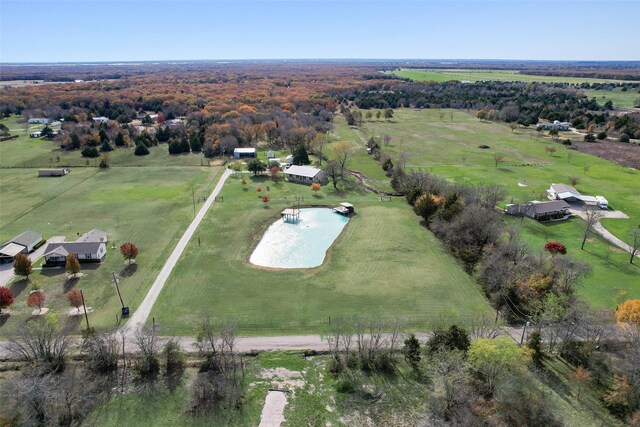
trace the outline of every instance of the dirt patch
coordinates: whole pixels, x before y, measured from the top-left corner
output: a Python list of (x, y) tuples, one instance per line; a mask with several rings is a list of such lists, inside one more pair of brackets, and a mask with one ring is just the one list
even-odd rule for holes
[(609, 160), (626, 167), (631, 167), (636, 169), (640, 169), (640, 146), (636, 144), (607, 141), (591, 143), (580, 141), (574, 141), (573, 145), (577, 150)]
[(274, 387), (283, 389), (296, 388), (300, 388), (304, 387), (305, 383), (301, 373), (296, 371), (291, 371), (285, 368), (275, 368), (273, 369), (263, 369), (260, 373), (260, 377), (270, 380)]

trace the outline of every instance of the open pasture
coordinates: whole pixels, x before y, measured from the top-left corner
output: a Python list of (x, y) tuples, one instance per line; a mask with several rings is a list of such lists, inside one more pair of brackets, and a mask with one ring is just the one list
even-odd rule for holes
[[(513, 132), (504, 124), (481, 121), (466, 113), (450, 110), (407, 110), (396, 110), (393, 120), (367, 121), (359, 131), (348, 127), (342, 119), (336, 120), (337, 128), (335, 132), (357, 144), (362, 135), (391, 136), (391, 142), (383, 151), (389, 153), (395, 162), (403, 152), (408, 154), (407, 168), (426, 171), (453, 181), (470, 184), (502, 184), (507, 195), (503, 203), (523, 203), (532, 200), (546, 200), (546, 190), (551, 183), (568, 183), (571, 176), (578, 177), (577, 189), (585, 194), (602, 195), (608, 199), (611, 207), (627, 214), (630, 220), (604, 220), (603, 224), (622, 240), (627, 239), (629, 230), (640, 222), (640, 194), (638, 190), (640, 171), (629, 168), (624, 168), (609, 161), (566, 148), (547, 137), (540, 137), (535, 130), (519, 128)], [(593, 306), (615, 308), (614, 291), (620, 289), (631, 295), (640, 296), (640, 269), (629, 265), (627, 254), (594, 235), (583, 251), (578, 249), (571, 252), (594, 267), (593, 274), (585, 280), (580, 292)], [(523, 223), (525, 237), (536, 247), (540, 247), (548, 240), (559, 240), (574, 248), (583, 224), (579, 219), (551, 226), (543, 226), (527, 219)], [(496, 167), (493, 156), (499, 152), (505, 160)], [(549, 153), (546, 148), (556, 148), (555, 153)], [(490, 149), (480, 149), (479, 145), (488, 145)], [(560, 137), (576, 137), (563, 133)]]
[(479, 81), (510, 81), (533, 82), (566, 83), (578, 84), (583, 83), (591, 83), (622, 82), (620, 80), (553, 76), (540, 76), (523, 74), (516, 70), (482, 70), (460, 69), (401, 69), (396, 71), (388, 72), (404, 78), (408, 78), (415, 81), (430, 81), (441, 82), (455, 80), (474, 82)]
[[(351, 314), (380, 316), (390, 319), (396, 316), (405, 317), (410, 328), (422, 327), (439, 318), (459, 318), (463, 322), (471, 316), (489, 312), (489, 307), (478, 286), (444, 250), (433, 235), (422, 228), (417, 218), (401, 198), (382, 203), (375, 195), (366, 194), (355, 188), (337, 194), (329, 184), (314, 196), (308, 186), (280, 181), (274, 183), (270, 178), (243, 175), (248, 182), (244, 192), (240, 176), (230, 177), (221, 194), (224, 201), (213, 206), (183, 254), (154, 307), (151, 314), (161, 326), (163, 334), (178, 335), (192, 334), (199, 320), (205, 315), (235, 320), (242, 334), (284, 334), (321, 332), (332, 317)], [(258, 268), (249, 264), (248, 259), (266, 228), (279, 217), (281, 210), (293, 204), (296, 195), (303, 197), (302, 204), (335, 206), (342, 201), (354, 203), (356, 212), (328, 252), (324, 264), (313, 269), (275, 270)], [(260, 199), (265, 193), (272, 198), (267, 208)]]

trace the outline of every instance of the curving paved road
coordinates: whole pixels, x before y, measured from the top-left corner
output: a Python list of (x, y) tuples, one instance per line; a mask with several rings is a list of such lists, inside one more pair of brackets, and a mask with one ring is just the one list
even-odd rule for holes
[(226, 168), (218, 183), (192, 222), (182, 236), (155, 280), (144, 299), (127, 322), (124, 328), (128, 335), (132, 335), (137, 329), (143, 326), (146, 322), (153, 306), (177, 262), (210, 207), (220, 192), (227, 179), (233, 172)]

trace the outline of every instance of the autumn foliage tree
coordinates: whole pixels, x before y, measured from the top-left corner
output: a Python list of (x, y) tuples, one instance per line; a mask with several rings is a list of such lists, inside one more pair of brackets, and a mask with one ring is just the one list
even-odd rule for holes
[(134, 243), (130, 242), (125, 242), (127, 243), (123, 243), (120, 247), (120, 251), (124, 258), (128, 260), (130, 265), (131, 264), (131, 260), (136, 258), (138, 254), (138, 249), (136, 245)]
[(640, 326), (640, 299), (634, 299), (626, 301), (619, 306), (616, 311), (616, 320), (620, 323), (634, 324)]
[(0, 314), (2, 311), (2, 309), (6, 308), (12, 305), (14, 301), (13, 292), (8, 288), (1, 286), (0, 287)]
[(270, 196), (266, 195), (263, 195), (261, 199), (263, 200), (261, 201), (265, 204), (265, 208), (267, 207), (268, 203), (270, 200)]
[(43, 292), (39, 290), (35, 290), (37, 291), (32, 291), (27, 298), (27, 305), (30, 307), (37, 307), (38, 309), (38, 313), (40, 313), (45, 302), (45, 296)]
[(82, 295), (80, 291), (75, 289), (73, 289), (66, 294), (66, 297), (72, 306), (76, 308), (79, 313), (80, 310), (80, 306), (82, 306)]
[(553, 255), (557, 254), (558, 253), (563, 254), (563, 255), (567, 253), (567, 250), (565, 246), (561, 242), (555, 241), (550, 241), (545, 244), (544, 249), (546, 251), (547, 251)]
[(13, 264), (14, 269), (14, 273), (19, 276), (23, 276), (27, 278), (32, 272), (32, 265), (31, 261), (27, 255), (20, 253), (15, 256)]
[(321, 190), (321, 184), (317, 182), (311, 184), (310, 188), (313, 192), (317, 192)]
[(576, 398), (580, 400), (580, 395), (582, 390), (588, 385), (591, 379), (591, 375), (589, 371), (581, 366), (579, 366), (576, 370), (571, 377), (572, 382), (576, 385), (577, 389), (577, 393)]
[(70, 253), (69, 253), (66, 261), (65, 266), (67, 273), (71, 275), (75, 275), (79, 273), (81, 269), (80, 264), (77, 258), (76, 258), (74, 254)]

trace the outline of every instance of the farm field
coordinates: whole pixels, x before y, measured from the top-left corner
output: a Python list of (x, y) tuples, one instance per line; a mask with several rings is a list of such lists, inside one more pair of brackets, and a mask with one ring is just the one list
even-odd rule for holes
[[(489, 307), (478, 286), (442, 248), (435, 237), (422, 229), (418, 219), (400, 198), (384, 203), (376, 196), (353, 189), (343, 193), (335, 193), (330, 185), (326, 186), (314, 197), (308, 186), (280, 181), (273, 183), (270, 178), (245, 176), (248, 182), (246, 193), (239, 176), (229, 178), (221, 194), (224, 201), (213, 206), (195, 234), (199, 237), (190, 242), (150, 314), (161, 326), (163, 335), (191, 335), (198, 320), (207, 314), (220, 318), (232, 318), (243, 335), (321, 333), (331, 317), (349, 314), (378, 315), (387, 318), (398, 316), (406, 317), (409, 328), (423, 327), (443, 316), (463, 322), (470, 316), (489, 312)], [(291, 206), (296, 194), (303, 197), (302, 204), (336, 206), (338, 202), (349, 201), (355, 205), (356, 213), (330, 249), (323, 265), (317, 268), (279, 271), (256, 268), (248, 264), (248, 259), (267, 226), (278, 219), (282, 208)], [(264, 194), (270, 195), (269, 208), (265, 208), (260, 198)]]
[(479, 70), (457, 69), (402, 69), (388, 72), (404, 78), (408, 78), (415, 81), (432, 81), (441, 82), (455, 80), (474, 82), (479, 81), (511, 81), (534, 82), (565, 83), (572, 83), (576, 84), (585, 83), (623, 82), (621, 80), (588, 78), (567, 77), (557, 76), (539, 76), (523, 74), (515, 70)]
[[(505, 125), (489, 122), (481, 122), (466, 113), (449, 110), (407, 110), (396, 110), (392, 121), (367, 121), (360, 130), (350, 129), (342, 119), (336, 120), (336, 133), (355, 142), (361, 138), (355, 132), (368, 135), (389, 135), (393, 138), (385, 150), (396, 160), (401, 153), (410, 153), (406, 168), (423, 170), (445, 178), (469, 184), (498, 183), (505, 186), (507, 193), (506, 203), (546, 199), (545, 191), (551, 183), (567, 182), (570, 176), (578, 177), (577, 188), (585, 194), (604, 195), (609, 201), (611, 207), (625, 212), (631, 220), (607, 220), (602, 223), (621, 239), (627, 239), (630, 228), (640, 223), (640, 194), (637, 190), (640, 172), (634, 169), (624, 168), (611, 162), (573, 150), (569, 150), (545, 137), (539, 137), (533, 129), (519, 129), (513, 132)], [(592, 237), (594, 244), (585, 246), (586, 251), (580, 251), (575, 241), (579, 237), (581, 220), (577, 219), (547, 227), (525, 220), (524, 236), (536, 246), (542, 246), (544, 239), (560, 240), (574, 247), (573, 254), (593, 265), (593, 274), (585, 280), (580, 292), (593, 306), (615, 308), (615, 291), (627, 292), (629, 296), (640, 297), (640, 269), (629, 265), (627, 255), (598, 237)], [(493, 160), (494, 153), (503, 154), (505, 162), (496, 167)], [(544, 147), (553, 147), (558, 150), (550, 156)], [(488, 145), (491, 149), (481, 150), (478, 145)]]
[[(76, 281), (67, 281), (64, 269), (39, 269), (42, 260), (34, 265), (34, 271), (28, 281), (16, 279), (8, 285), (14, 292), (15, 302), (9, 309), (11, 316), (0, 324), (0, 336), (5, 337), (14, 333), (18, 325), (29, 318), (32, 310), (25, 303), (31, 287), (37, 284), (46, 294), (46, 307), (60, 315), (60, 321), (70, 330), (75, 330), (81, 319), (77, 316), (66, 317), (69, 306), (64, 294), (72, 288), (82, 289), (88, 306), (94, 309), (89, 318), (92, 326), (101, 329), (113, 326), (120, 311), (120, 303), (113, 286), (112, 272), (120, 273), (121, 293), (125, 302), (133, 310), (142, 299), (175, 244), (193, 217), (192, 188), (197, 198), (209, 194), (222, 170), (217, 167), (189, 167), (155, 166), (153, 161), (150, 166), (132, 168), (115, 166), (105, 170), (94, 167), (74, 167), (69, 175), (59, 178), (37, 178), (37, 169), (0, 167), (0, 240), (4, 242), (25, 230), (37, 230), (47, 239), (53, 236), (64, 236), (71, 242), (80, 234), (97, 227), (110, 235), (105, 261), (100, 264), (82, 264), (84, 276)], [(136, 264), (128, 268), (117, 248), (125, 241), (135, 242), (140, 251)], [(12, 162), (12, 156), (19, 151), (2, 150), (2, 165)], [(203, 204), (199, 199), (196, 208)], [(164, 163), (170, 157), (166, 153)]]
[(596, 98), (597, 102), (601, 105), (610, 100), (613, 104), (614, 108), (619, 109), (623, 109), (632, 108), (636, 99), (640, 98), (640, 93), (637, 91), (633, 91), (629, 90), (624, 92), (620, 89), (616, 89), (608, 91), (606, 90), (594, 90), (590, 89), (585, 91), (589, 98)]

